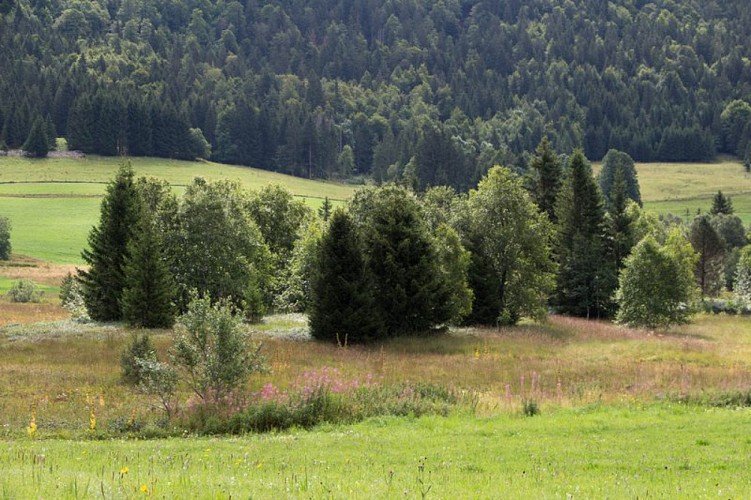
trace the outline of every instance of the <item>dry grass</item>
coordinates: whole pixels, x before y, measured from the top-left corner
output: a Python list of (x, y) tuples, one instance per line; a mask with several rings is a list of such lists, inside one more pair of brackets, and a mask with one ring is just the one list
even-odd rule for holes
[[(524, 400), (531, 399), (543, 405), (573, 406), (595, 402), (646, 401), (668, 396), (715, 391), (747, 390), (751, 385), (751, 319), (732, 317), (700, 317), (696, 323), (660, 334), (618, 327), (608, 323), (553, 316), (547, 325), (525, 325), (509, 329), (461, 329), (435, 336), (397, 339), (380, 345), (339, 347), (303, 340), (292, 340), (260, 334), (273, 373), (252, 376), (248, 388), (253, 392), (269, 382), (285, 389), (307, 371), (327, 366), (339, 369), (345, 377), (359, 377), (371, 374), (381, 382), (433, 382), (476, 395), (479, 413), (488, 414), (518, 409)], [(28, 423), (28, 409), (33, 402), (38, 402), (38, 421), (49, 428), (82, 429), (87, 425), (89, 407), (102, 396), (105, 405), (100, 408), (101, 423), (128, 418), (135, 411), (141, 418), (154, 419), (157, 415), (147, 400), (119, 382), (119, 357), (131, 332), (119, 326), (84, 326), (66, 322), (0, 328), (0, 385), (3, 389), (0, 411), (6, 432), (17, 432)], [(163, 356), (172, 340), (168, 332), (156, 332), (153, 337)]]

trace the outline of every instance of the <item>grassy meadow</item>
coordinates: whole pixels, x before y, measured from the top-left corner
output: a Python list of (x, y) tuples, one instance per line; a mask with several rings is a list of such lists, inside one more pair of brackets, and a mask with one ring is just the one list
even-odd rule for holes
[[(0, 213), (11, 217), (14, 260), (0, 267), (0, 498), (134, 498), (227, 498), (250, 494), (256, 498), (595, 497), (747, 497), (751, 495), (751, 317), (699, 316), (694, 323), (662, 332), (635, 330), (600, 322), (554, 316), (546, 324), (528, 324), (506, 329), (458, 328), (431, 336), (394, 339), (377, 345), (339, 347), (312, 342), (307, 335), (304, 315), (277, 315), (249, 327), (249, 334), (261, 342), (272, 372), (250, 376), (246, 391), (258, 394), (270, 382), (282, 390), (293, 387), (312, 370), (333, 370), (343, 380), (370, 380), (384, 386), (401, 382), (435, 384), (457, 394), (459, 403), (445, 416), (373, 417), (351, 425), (333, 424), (270, 433), (214, 438), (186, 434), (182, 428), (166, 426), (154, 400), (120, 382), (120, 355), (134, 332), (119, 324), (82, 324), (71, 321), (57, 298), (59, 280), (79, 263), (90, 227), (96, 223), (101, 197), (121, 160), (100, 158), (34, 160), (0, 157)], [(645, 207), (659, 213), (707, 210), (718, 188), (730, 196), (744, 222), (751, 223), (751, 178), (738, 163), (724, 161), (708, 164), (653, 164), (637, 166)], [(319, 204), (322, 197), (345, 201), (355, 187), (293, 178), (247, 168), (153, 159), (133, 159), (136, 174), (165, 178), (179, 189), (195, 176), (236, 179), (251, 189), (276, 181), (310, 203)], [(40, 304), (12, 304), (4, 294), (17, 279), (33, 279), (43, 293)], [(170, 331), (154, 331), (151, 336), (161, 356), (165, 357), (173, 339)], [(526, 418), (523, 409), (533, 402), (541, 414)], [(187, 409), (190, 395), (184, 388), (178, 400)], [(135, 435), (123, 426), (132, 422), (140, 427)], [(37, 431), (29, 434), (32, 407)]]
[[(9, 217), (13, 225), (12, 240), (14, 253), (54, 263), (65, 264), (81, 263), (80, 253), (86, 242), (88, 233), (99, 217), (99, 206), (107, 184), (113, 177), (123, 159), (91, 156), (83, 158), (61, 158), (31, 159), (16, 157), (0, 157), (0, 214)], [(131, 162), (137, 175), (165, 179), (179, 191), (196, 177), (201, 176), (209, 180), (229, 179), (238, 181), (248, 189), (257, 189), (270, 184), (281, 184), (297, 197), (313, 207), (318, 207), (326, 196), (336, 204), (349, 198), (354, 191), (354, 186), (329, 182), (308, 180), (251, 168), (222, 165), (209, 162), (191, 162), (154, 158), (132, 158)]]
[[(403, 380), (438, 383), (470, 397), (447, 416), (375, 417), (353, 425), (331, 425), (276, 433), (217, 438), (195, 437), (159, 427), (160, 414), (151, 400), (119, 382), (119, 356), (131, 332), (119, 325), (82, 325), (66, 320), (0, 326), (0, 470), (0, 489), (5, 497), (130, 497), (134, 496), (224, 498), (250, 493), (259, 498), (378, 497), (536, 497), (540, 496), (627, 497), (744, 497), (751, 493), (748, 469), (751, 464), (751, 414), (742, 399), (726, 398), (747, 392), (751, 379), (751, 318), (701, 316), (696, 323), (658, 334), (570, 318), (552, 317), (549, 323), (508, 329), (458, 329), (431, 337), (394, 339), (381, 345), (339, 347), (310, 342), (304, 336), (304, 318), (292, 315), (271, 317), (251, 327), (272, 366), (272, 374), (251, 376), (247, 389), (257, 391), (269, 381), (284, 389), (308, 371), (330, 366), (347, 379), (370, 375), (380, 384)], [(162, 438), (145, 441), (119, 429), (127, 419), (138, 422)], [(170, 332), (153, 332), (157, 348), (163, 355), (170, 344)], [(539, 405), (540, 415), (523, 417), (523, 403), (532, 400)], [(32, 438), (27, 435), (32, 404), (38, 430)], [(90, 430), (91, 407), (96, 410), (96, 430)], [(183, 407), (190, 394), (181, 394)]]

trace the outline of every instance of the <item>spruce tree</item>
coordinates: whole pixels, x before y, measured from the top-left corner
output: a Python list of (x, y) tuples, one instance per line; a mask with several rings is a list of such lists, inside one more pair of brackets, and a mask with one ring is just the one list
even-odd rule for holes
[(543, 137), (535, 152), (535, 156), (532, 159), (529, 166), (532, 171), (532, 183), (530, 191), (532, 198), (538, 206), (542, 212), (546, 213), (552, 222), (556, 222), (555, 204), (562, 182), (562, 167), (559, 158), (552, 149), (550, 145), (547, 137)]
[(728, 215), (732, 215), (734, 212), (731, 199), (723, 194), (720, 189), (713, 198), (712, 208), (711, 208), (710, 212), (712, 215), (723, 214)]
[(608, 255), (607, 232), (602, 196), (592, 175), (591, 168), (581, 151), (576, 151), (569, 160), (569, 173), (557, 200), (556, 213), (559, 223), (558, 246), (559, 271), (556, 298), (556, 304), (561, 312), (589, 318), (608, 317), (613, 311), (612, 295), (617, 285), (615, 268), (612, 258)]
[(135, 234), (128, 245), (124, 268), (125, 287), (122, 294), (121, 305), (124, 319), (132, 326), (147, 328), (170, 328), (174, 322), (175, 308), (173, 303), (176, 293), (174, 282), (165, 257), (160, 235), (153, 215), (142, 209)]
[(725, 246), (721, 237), (713, 227), (708, 216), (704, 215), (696, 218), (690, 228), (689, 239), (695, 251), (700, 255), (695, 270), (695, 275), (703, 296), (712, 295), (718, 292), (722, 283), (722, 275)]
[(627, 209), (628, 196), (627, 193), (627, 185), (622, 167), (615, 171), (615, 176), (610, 193), (609, 216), (611, 236), (612, 255), (618, 272), (623, 266), (623, 261), (629, 254), (635, 243), (634, 238), (632, 224), (632, 219)]
[(9, 260), (11, 256), (11, 249), (12, 249), (10, 237), (11, 226), (10, 221), (7, 217), (0, 216), (0, 260)]
[(122, 319), (121, 298), (125, 286), (124, 266), (129, 246), (139, 219), (140, 198), (133, 179), (134, 173), (129, 163), (120, 168), (115, 178), (107, 187), (105, 196), (101, 204), (99, 225), (92, 228), (88, 238), (89, 248), (82, 251), (82, 258), (89, 265), (89, 270), (79, 270), (78, 277), (83, 287), (84, 302), (92, 319), (99, 321), (110, 321)]
[(336, 210), (333, 214), (328, 228), (318, 245), (315, 270), (311, 282), (311, 304), (309, 316), (311, 335), (315, 338), (328, 341), (351, 342), (366, 341), (382, 336), (382, 327), (375, 312), (373, 298), (358, 236), (351, 219), (343, 210)]
[[(614, 149), (610, 149), (603, 159), (602, 168), (598, 176), (598, 181), (608, 207), (611, 207), (614, 201), (616, 182), (621, 182), (625, 183), (625, 190), (627, 197), (642, 206), (640, 188), (633, 159), (626, 153)], [(619, 190), (624, 188), (619, 186)]]
[(46, 157), (49, 151), (49, 141), (46, 129), (47, 129), (45, 121), (39, 115), (34, 122), (27, 138), (22, 148), (25, 151), (33, 157), (41, 158)]

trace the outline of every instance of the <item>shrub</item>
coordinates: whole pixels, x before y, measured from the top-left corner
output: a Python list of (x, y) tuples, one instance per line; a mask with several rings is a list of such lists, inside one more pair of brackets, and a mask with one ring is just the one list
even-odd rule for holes
[(22, 279), (13, 284), (7, 294), (11, 302), (18, 303), (27, 303), (31, 302), (36, 303), (40, 302), (42, 293), (38, 290), (36, 285), (33, 281)]
[(156, 351), (150, 339), (149, 335), (144, 333), (143, 335), (134, 334), (128, 346), (123, 352), (121, 356), (121, 378), (123, 382), (130, 385), (137, 386), (144, 381), (141, 364), (138, 362), (144, 360), (153, 361), (157, 361)]
[(538, 404), (533, 400), (524, 400), (522, 410), (523, 415), (529, 417), (535, 416), (540, 414), (540, 410)]
[(193, 292), (193, 297), (188, 306), (188, 311), (178, 319), (175, 341), (171, 355), (173, 363), (178, 367), (189, 387), (205, 402), (222, 400), (244, 381), (250, 373), (266, 371), (266, 361), (260, 352), (261, 344), (248, 342), (241, 319), (235, 312), (234, 308), (225, 300), (213, 305), (209, 297), (199, 297)]

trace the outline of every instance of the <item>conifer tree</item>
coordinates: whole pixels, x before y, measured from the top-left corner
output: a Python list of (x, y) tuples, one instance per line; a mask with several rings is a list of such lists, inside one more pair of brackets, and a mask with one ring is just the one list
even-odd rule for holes
[(350, 217), (342, 210), (337, 210), (333, 213), (329, 226), (317, 248), (316, 270), (313, 275), (311, 283), (311, 304), (309, 317), (311, 334), (314, 338), (342, 343), (364, 341), (382, 336), (382, 326), (374, 312), (374, 302), (357, 233)]
[(0, 260), (9, 260), (11, 256), (11, 249), (12, 249), (10, 237), (11, 224), (7, 217), (0, 216)]
[(92, 319), (99, 321), (110, 321), (122, 319), (121, 298), (125, 286), (124, 266), (130, 242), (139, 219), (140, 198), (133, 179), (134, 173), (130, 164), (124, 164), (119, 170), (114, 180), (107, 186), (106, 193), (101, 205), (99, 225), (94, 227), (89, 234), (88, 241), (89, 248), (82, 251), (82, 258), (89, 265), (89, 270), (79, 270), (78, 278), (83, 287), (84, 302)]
[(613, 149), (610, 149), (603, 159), (602, 169), (598, 176), (598, 181), (608, 207), (610, 207), (614, 202), (616, 182), (623, 182), (626, 186), (619, 186), (618, 189), (625, 189), (626, 197), (632, 200), (642, 206), (641, 194), (634, 162), (629, 154)]
[(731, 198), (723, 194), (720, 189), (713, 198), (713, 203), (710, 212), (712, 215), (723, 214), (728, 215), (732, 215), (734, 211)]
[(627, 209), (628, 198), (626, 181), (622, 168), (617, 168), (610, 193), (611, 197), (610, 200), (609, 217), (612, 242), (612, 252), (617, 272), (622, 268), (624, 259), (628, 256), (635, 243), (633, 232), (631, 215)]
[(547, 214), (551, 221), (556, 222), (555, 204), (562, 182), (562, 167), (559, 158), (552, 149), (550, 145), (547, 137), (543, 137), (535, 152), (535, 154), (530, 163), (530, 167), (533, 176), (531, 190), (532, 199), (536, 202), (541, 211)]
[(608, 317), (613, 311), (612, 295), (617, 285), (615, 267), (612, 259), (607, 254), (607, 231), (602, 196), (596, 183), (592, 176), (591, 168), (581, 151), (576, 151), (569, 160), (569, 173), (557, 200), (556, 213), (559, 223), (558, 247), (559, 270), (556, 299), (556, 303), (561, 312), (589, 318)]
[(152, 214), (142, 209), (135, 233), (128, 246), (124, 266), (124, 275), (125, 287), (122, 294), (121, 305), (124, 319), (132, 326), (147, 328), (170, 328), (174, 322), (176, 309), (173, 303), (176, 293), (173, 277), (167, 263), (157, 225)]
[(721, 284), (723, 262), (725, 247), (721, 237), (713, 227), (708, 216), (704, 215), (696, 218), (690, 227), (689, 239), (695, 251), (700, 255), (695, 270), (695, 275), (703, 296), (711, 295), (719, 291)]
[(23, 145), (22, 149), (34, 157), (41, 158), (46, 157), (49, 151), (49, 140), (47, 134), (45, 121), (39, 115), (34, 122), (27, 138)]

